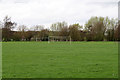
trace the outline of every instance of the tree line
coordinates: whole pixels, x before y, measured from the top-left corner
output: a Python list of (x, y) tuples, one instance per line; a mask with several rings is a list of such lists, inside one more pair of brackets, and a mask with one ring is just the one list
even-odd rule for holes
[[(53, 23), (50, 27), (50, 29), (45, 29), (43, 25), (37, 25), (30, 28), (24, 25), (17, 26), (17, 23), (13, 22), (12, 22), (10, 17), (6, 16), (3, 21), (0, 22), (0, 33), (2, 30), (2, 41), (48, 41), (49, 37), (51, 36), (66, 37), (70, 37), (72, 41), (118, 41), (120, 40), (119, 31), (120, 30), (118, 20), (113, 18), (111, 19), (107, 17), (92, 17), (86, 22), (84, 26), (80, 25), (79, 23), (75, 24), (69, 25), (65, 22), (59, 22)], [(65, 41), (63, 38), (62, 41)], [(17, 30), (14, 30), (15, 29)]]

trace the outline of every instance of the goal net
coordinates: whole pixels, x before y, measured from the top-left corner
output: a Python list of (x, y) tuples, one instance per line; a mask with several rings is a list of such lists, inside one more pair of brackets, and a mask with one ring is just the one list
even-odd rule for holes
[(49, 36), (48, 39), (49, 43), (51, 40), (52, 42), (59, 41), (71, 41), (71, 37), (69, 36)]

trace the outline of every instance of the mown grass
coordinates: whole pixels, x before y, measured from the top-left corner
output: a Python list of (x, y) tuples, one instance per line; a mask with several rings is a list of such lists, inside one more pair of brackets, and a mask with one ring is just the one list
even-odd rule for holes
[(47, 42), (3, 42), (2, 45), (3, 54), (2, 52), (3, 64), (3, 78), (117, 78), (118, 76), (118, 44), (115, 42), (72, 42), (71, 44), (68, 42), (52, 42), (48, 44)]

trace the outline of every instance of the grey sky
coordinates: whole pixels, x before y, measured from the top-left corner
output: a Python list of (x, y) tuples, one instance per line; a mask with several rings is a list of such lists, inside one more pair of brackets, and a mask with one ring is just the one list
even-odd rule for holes
[(7, 15), (11, 17), (13, 21), (17, 22), (20, 25), (24, 24), (28, 26), (41, 25), (45, 25), (46, 27), (50, 27), (51, 24), (57, 22), (65, 21), (69, 23), (67, 24), (80, 23), (81, 25), (85, 24), (85, 23), (90, 17), (95, 16), (101, 16), (105, 17), (107, 16), (111, 18), (117, 18), (118, 16), (118, 1), (120, 0), (0, 0), (0, 20), (4, 20), (2, 19)]

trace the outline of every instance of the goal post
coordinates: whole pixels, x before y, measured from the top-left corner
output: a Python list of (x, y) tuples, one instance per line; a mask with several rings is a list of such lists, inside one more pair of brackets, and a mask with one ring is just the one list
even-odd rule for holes
[(48, 43), (52, 42), (65, 41), (69, 41), (71, 45), (71, 42), (72, 40), (70, 36), (49, 36), (48, 39)]

